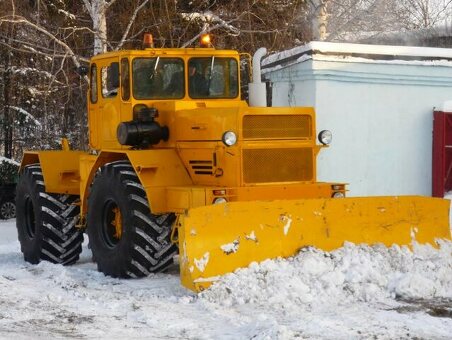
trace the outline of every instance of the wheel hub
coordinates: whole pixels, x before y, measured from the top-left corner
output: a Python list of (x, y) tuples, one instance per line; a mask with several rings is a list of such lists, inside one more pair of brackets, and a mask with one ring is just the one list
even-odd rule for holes
[(121, 214), (119, 208), (118, 209), (117, 207), (113, 209), (114, 217), (114, 221), (113, 219), (112, 224), (115, 228), (115, 233), (113, 236), (118, 239), (120, 239), (122, 235), (122, 219)]
[(115, 247), (118, 243), (122, 236), (122, 216), (120, 210), (117, 205), (114, 201), (110, 200), (105, 203), (103, 211), (102, 228), (102, 237), (107, 246), (111, 248)]
[(13, 218), (16, 216), (16, 208), (14, 203), (12, 202), (6, 202), (1, 205), (1, 214), (4, 218), (8, 219)]

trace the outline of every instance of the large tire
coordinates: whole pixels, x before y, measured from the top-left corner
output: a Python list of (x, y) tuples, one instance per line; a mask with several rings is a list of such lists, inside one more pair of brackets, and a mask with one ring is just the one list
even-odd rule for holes
[(92, 252), (98, 266), (98, 270), (108, 276), (125, 278), (132, 277), (143, 277), (155, 272), (161, 272), (173, 263), (173, 258), (177, 251), (177, 246), (170, 241), (171, 227), (175, 220), (175, 214), (155, 215), (151, 213), (146, 193), (130, 163), (126, 161), (117, 161), (103, 166), (94, 179), (89, 196), (88, 203), (87, 231)]
[(16, 206), (16, 223), (21, 249), (25, 260), (33, 264), (37, 264), (42, 260), (65, 265), (73, 264), (77, 261), (82, 250), (83, 234), (76, 226), (79, 219), (79, 206), (75, 202), (79, 196), (46, 193), (41, 168), (38, 163), (25, 167), (17, 185)]

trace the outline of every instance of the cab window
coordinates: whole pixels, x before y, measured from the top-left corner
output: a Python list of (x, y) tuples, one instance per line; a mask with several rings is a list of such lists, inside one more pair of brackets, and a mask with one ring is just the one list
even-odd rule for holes
[(236, 59), (232, 58), (221, 58), (213, 56), (211, 57), (191, 58), (188, 65), (189, 71), (189, 77), (188, 81), (189, 95), (192, 98), (236, 98), (238, 94), (238, 67)]
[(96, 103), (97, 101), (97, 76), (97, 68), (96, 64), (92, 64), (91, 66), (90, 75), (90, 97), (91, 103)]
[(122, 99), (126, 101), (129, 100), (130, 96), (130, 76), (128, 59), (127, 58), (123, 58), (122, 60), (121, 58), (121, 81), (122, 95)]
[(132, 63), (133, 81), (133, 96), (137, 99), (179, 99), (184, 97), (185, 90), (184, 81), (184, 63), (182, 59), (176, 58), (168, 58), (155, 57), (151, 58), (135, 58)]
[(119, 62), (112, 62), (109, 66), (101, 67), (101, 86), (102, 96), (105, 98), (109, 98), (116, 97), (118, 93), (119, 87)]

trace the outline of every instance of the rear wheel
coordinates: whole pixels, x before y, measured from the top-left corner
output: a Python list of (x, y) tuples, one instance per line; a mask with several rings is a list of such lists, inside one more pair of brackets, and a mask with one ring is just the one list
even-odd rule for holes
[(16, 207), (17, 213), (16, 224), (22, 252), (26, 261), (36, 264), (42, 260), (65, 265), (72, 264), (77, 261), (82, 250), (83, 234), (76, 226), (79, 218), (79, 206), (74, 203), (79, 197), (71, 195), (51, 194), (46, 192), (41, 169), (38, 163), (25, 167), (17, 186)]
[(14, 202), (9, 200), (0, 203), (0, 219), (8, 219), (15, 218), (16, 216), (16, 207)]
[(177, 251), (177, 246), (170, 241), (171, 228), (175, 218), (175, 214), (155, 215), (151, 213), (145, 191), (130, 163), (126, 161), (117, 161), (103, 166), (94, 180), (88, 199), (88, 232), (90, 245), (99, 270), (107, 275), (115, 277), (141, 277), (146, 276), (153, 272), (159, 272), (164, 270), (173, 263), (173, 258)]

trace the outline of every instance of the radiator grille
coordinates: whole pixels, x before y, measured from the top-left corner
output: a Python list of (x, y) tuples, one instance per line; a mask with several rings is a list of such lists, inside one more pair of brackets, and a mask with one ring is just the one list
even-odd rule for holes
[(243, 138), (255, 139), (264, 138), (311, 138), (311, 116), (305, 115), (248, 115), (243, 117)]
[(289, 182), (298, 181), (307, 181), (312, 180), (313, 174), (313, 157), (311, 148), (286, 148), (282, 149), (243, 149), (243, 174), (245, 183)]

